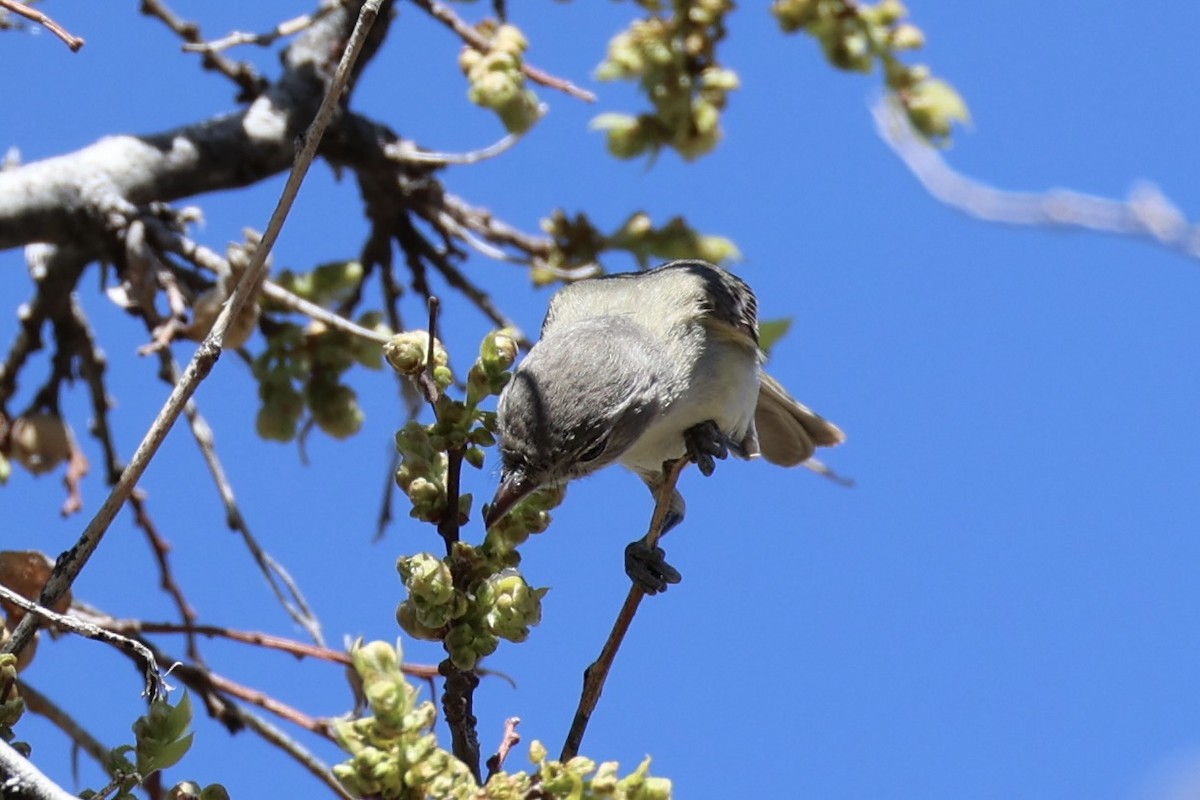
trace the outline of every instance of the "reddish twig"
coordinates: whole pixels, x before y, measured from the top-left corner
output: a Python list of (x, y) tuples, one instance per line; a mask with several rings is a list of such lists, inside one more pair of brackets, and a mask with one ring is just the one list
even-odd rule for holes
[[(153, 552), (159, 571), (161, 589), (171, 596), (179, 612), (185, 626), (189, 627), (195, 624), (198, 614), (186, 599), (173, 574), (169, 561), (170, 545), (159, 533), (146, 507), (145, 493), (136, 487), (129, 497), (129, 504), (137, 525), (145, 534)], [(189, 633), (187, 637), (186, 651), (189, 658), (198, 663), (203, 663), (195, 635)]]
[[(596, 707), (614, 660), (645, 593), (638, 585), (632, 585), (599, 657), (584, 671), (584, 686), (574, 719), (563, 746), (559, 760), (566, 762), (577, 755), (592, 713)], [(666, 519), (671, 507), (672, 495), (680, 475), (690, 461), (680, 458), (666, 470), (663, 482), (656, 495), (656, 503), (645, 542), (651, 548), (655, 547), (662, 534)]]
[(516, 729), (520, 722), (519, 717), (510, 717), (505, 722), (504, 731), (501, 742), (495, 754), (488, 759), (486, 765), (488, 769), (488, 779), (500, 771), (511, 749), (519, 743), (521, 738)]
[(0, 0), (0, 7), (39, 24), (49, 30), (64, 42), (72, 52), (78, 52), (85, 43), (84, 39), (71, 34), (49, 16), (16, 0)]

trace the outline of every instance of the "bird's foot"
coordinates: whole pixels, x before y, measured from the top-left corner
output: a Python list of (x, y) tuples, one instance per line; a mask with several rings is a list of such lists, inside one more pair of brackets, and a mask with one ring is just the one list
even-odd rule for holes
[(729, 440), (713, 420), (708, 420), (691, 427), (684, 432), (685, 447), (688, 456), (704, 476), (710, 476), (715, 470), (715, 459), (725, 459), (729, 453)]
[(665, 561), (665, 551), (659, 546), (650, 547), (643, 538), (629, 544), (625, 550), (625, 567), (627, 574), (635, 584), (648, 594), (652, 595), (665, 591), (669, 585), (680, 583), (682, 575)]

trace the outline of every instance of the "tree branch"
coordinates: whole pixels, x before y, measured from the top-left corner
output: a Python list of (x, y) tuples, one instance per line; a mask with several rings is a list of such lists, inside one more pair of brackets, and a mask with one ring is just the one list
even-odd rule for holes
[(43, 26), (54, 34), (66, 44), (72, 52), (78, 52), (85, 43), (85, 39), (73, 35), (47, 15), (16, 0), (0, 0), (0, 8), (6, 9), (18, 15), (26, 18)]
[(46, 776), (4, 740), (0, 737), (0, 792), (6, 800), (79, 800), (76, 796), (65, 791)]
[[(42, 605), (50, 605), (68, 589), (99, 544), (117, 512), (125, 502), (195, 390), (215, 365), (230, 321), (239, 313), (250, 291), (264, 275), (267, 257), (289, 212), (325, 129), (338, 107), (355, 61), (365, 42), (366, 35), (379, 11), (380, 0), (365, 0), (340, 62), (319, 110), (306, 135), (304, 146), (296, 161), (280, 199), (249, 266), (204, 342), (200, 346), (111, 493), (72, 549), (59, 558), (41, 596)], [(28, 615), (16, 627), (0, 652), (19, 653), (31, 640), (38, 623), (34, 616)], [(9, 176), (22, 170), (0, 173), (0, 182)], [(347, 15), (332, 14), (324, 23)], [(3, 237), (4, 221), (0, 221), (0, 241)], [(318, 24), (307, 33), (312, 34), (323, 25)]]

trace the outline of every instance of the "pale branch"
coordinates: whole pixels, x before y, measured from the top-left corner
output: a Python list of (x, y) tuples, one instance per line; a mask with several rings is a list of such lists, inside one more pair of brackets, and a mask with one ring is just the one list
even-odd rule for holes
[[(490, 48), (490, 41), (473, 27), (460, 18), (450, 7), (436, 0), (411, 0), (414, 4), (457, 34), (467, 44), (478, 51), (486, 53)], [(523, 73), (531, 80), (548, 88), (558, 90), (591, 104), (596, 101), (596, 95), (579, 87), (567, 80), (553, 76), (525, 62), (522, 66)]]
[(145, 680), (143, 695), (153, 700), (165, 696), (165, 681), (156, 666), (153, 654), (142, 644), (132, 639), (112, 632), (68, 614), (60, 614), (36, 602), (30, 600), (0, 582), (0, 598), (26, 611), (22, 623), (35, 617), (78, 635), (113, 645), (130, 654), (142, 669)]
[(67, 45), (72, 52), (78, 52), (85, 43), (85, 39), (73, 35), (60, 25), (52, 18), (42, 12), (16, 0), (0, 0), (0, 8), (5, 9), (41, 25), (50, 31)]
[(1077, 229), (1146, 239), (1193, 259), (1200, 258), (1200, 224), (1189, 222), (1181, 211), (1156, 187), (1147, 182), (1135, 185), (1128, 199), (1121, 201), (1060, 189), (1043, 192), (1015, 192), (998, 189), (961, 174), (951, 168), (939, 150), (926, 144), (912, 129), (906, 118), (886, 100), (880, 99), (871, 106), (878, 134), (934, 198), (946, 205), (982, 220), (1015, 225), (1047, 227), (1068, 230)]
[[(576, 713), (561, 752), (560, 760), (565, 762), (577, 756), (592, 713), (598, 702), (611, 667), (645, 593), (641, 587), (634, 582), (597, 660), (585, 670), (583, 689)], [(665, 523), (670, 512), (675, 487), (683, 470), (690, 462), (686, 459), (678, 459), (665, 470), (664, 479), (655, 496), (656, 501), (645, 543), (653, 549), (664, 532)]]
[(73, 744), (87, 754), (101, 766), (111, 777), (110, 750), (77, 722), (71, 715), (23, 679), (20, 685), (20, 694), (26, 705), (28, 711), (44, 718), (57, 728), (71, 740)]
[[(244, 109), (203, 120), (169, 131), (143, 136), (118, 135), (106, 137), (75, 152), (0, 171), (0, 251), (30, 242), (70, 244), (88, 254), (88, 260), (114, 260), (111, 232), (137, 216), (139, 206), (254, 184), (291, 168), (298, 140), (314, 117), (332, 77), (336, 55), (341, 52), (355, 14), (343, 8), (319, 20), (282, 51), (283, 73)], [(162, 8), (155, 0), (144, 0), (143, 8)], [(381, 25), (372, 42), (383, 36), (387, 26)]]
[(78, 797), (67, 792), (50, 779), (2, 738), (0, 738), (0, 794), (7, 800), (78, 800)]
[[(469, 165), (492, 159), (506, 152), (524, 137), (524, 133), (509, 133), (496, 142), (483, 148), (462, 153), (447, 153), (423, 150), (406, 140), (402, 140), (398, 146), (389, 149), (388, 153), (399, 160), (417, 163), (425, 163), (438, 166), (461, 165)], [(548, 108), (544, 103), (539, 108), (539, 115), (544, 115)]]
[[(326, 127), (336, 111), (347, 85), (352, 67), (364, 45), (367, 33), (378, 14), (381, 0), (365, 0), (353, 27), (339, 64), (304, 140), (304, 145), (295, 162), (279, 202), (244, 274), (214, 324), (211, 332), (200, 346), (110, 494), (71, 550), (59, 557), (41, 595), (42, 605), (51, 605), (68, 589), (99, 544), (117, 512), (127, 499), (190, 397), (215, 365), (231, 320), (239, 313), (248, 296), (265, 273), (266, 260), (289, 212)], [(28, 645), (39, 623), (34, 615), (27, 615), (18, 625), (0, 651), (18, 653)], [(323, 26), (319, 22), (296, 42), (294, 47)], [(0, 181), (20, 170), (0, 173)], [(334, 14), (321, 23), (337, 19), (340, 15)]]
[(236, 46), (250, 44), (265, 47), (272, 44), (281, 38), (292, 36), (302, 31), (327, 14), (346, 4), (347, 0), (324, 0), (315, 12), (298, 16), (280, 23), (268, 32), (258, 34), (239, 31), (235, 31), (220, 39), (209, 42), (190, 42), (183, 45), (183, 51), (190, 52), (215, 53)]

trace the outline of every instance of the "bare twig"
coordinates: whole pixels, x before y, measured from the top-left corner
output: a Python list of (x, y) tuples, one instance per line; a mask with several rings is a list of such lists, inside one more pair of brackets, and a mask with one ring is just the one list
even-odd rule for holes
[[(630, 590), (599, 657), (584, 671), (584, 687), (574, 719), (563, 746), (560, 759), (565, 762), (577, 755), (592, 713), (597, 705), (609, 672), (630, 625), (645, 594), (635, 582)], [(654, 548), (661, 536), (671, 506), (672, 496), (680, 475), (689, 462), (687, 459), (678, 459), (666, 470), (663, 482), (656, 495), (656, 503), (647, 535), (645, 540), (648, 547)]]
[(1200, 224), (1189, 223), (1183, 214), (1154, 185), (1143, 183), (1135, 186), (1128, 200), (1120, 201), (1065, 190), (1031, 193), (1005, 191), (983, 184), (954, 171), (938, 150), (924, 143), (914, 132), (902, 113), (881, 98), (873, 104), (872, 111), (879, 135), (905, 164), (931, 195), (944, 204), (986, 221), (1018, 225), (1087, 230), (1147, 239), (1193, 259), (1200, 257)]
[(84, 39), (71, 34), (49, 16), (16, 0), (0, 0), (0, 7), (39, 24), (49, 30), (64, 42), (72, 52), (77, 52), (86, 43)]
[[(436, 0), (412, 0), (414, 4), (448, 27), (469, 45), (479, 51), (486, 53), (491, 47), (489, 40), (457, 15), (451, 8)], [(596, 102), (596, 95), (564, 79), (553, 76), (526, 63), (521, 66), (523, 73), (531, 80), (552, 89), (559, 90), (578, 99), (591, 103)]]
[(328, 724), (272, 697), (261, 691), (245, 686), (199, 666), (184, 664), (175, 664), (171, 674), (189, 686), (202, 686), (242, 700), (259, 707), (306, 730), (331, 740), (332, 734)]
[[(217, 455), (212, 430), (193, 400), (189, 399), (185, 406), (184, 413), (225, 508), (228, 528), (239, 534), (278, 601), (293, 620), (307, 631), (318, 644), (325, 645), (320, 623), (300, 588), (288, 571), (263, 548), (251, 532), (238, 504), (231, 484)], [(168, 352), (161, 354), (164, 375), (173, 383), (178, 380), (178, 368)]]
[(520, 742), (520, 737), (516, 729), (520, 722), (519, 717), (510, 717), (505, 722), (504, 731), (501, 742), (496, 753), (489, 758), (486, 765), (488, 770), (487, 779), (489, 780), (494, 775), (502, 770), (504, 762), (512, 748)]
[(110, 760), (110, 749), (98, 740), (63, 709), (28, 683), (22, 680), (20, 687), (20, 693), (29, 711), (45, 718), (66, 735), (75, 745), (86, 753), (100, 765), (111, 777)]
[[(388, 155), (411, 162), (431, 164), (439, 166), (475, 164), (498, 156), (510, 149), (523, 137), (523, 133), (509, 133), (493, 144), (483, 148), (463, 153), (447, 153), (423, 150), (403, 139), (395, 145), (386, 149)], [(546, 112), (547, 108), (544, 104), (539, 107), (540, 116)]]
[[(185, 626), (193, 626), (199, 616), (187, 600), (174, 577), (169, 561), (170, 545), (159, 533), (146, 507), (144, 492), (140, 489), (136, 489), (131, 493), (129, 504), (137, 525), (145, 534), (153, 552), (159, 569), (160, 587), (173, 599)], [(189, 658), (198, 663), (203, 663), (196, 637), (190, 633), (187, 637), (186, 651)]]
[(71, 319), (75, 328), (74, 334), (80, 339), (77, 349), (79, 360), (79, 373), (88, 387), (92, 408), (92, 418), (89, 425), (91, 433), (99, 442), (104, 453), (105, 479), (108, 486), (115, 485), (123, 468), (118, 457), (108, 420), (108, 413), (112, 405), (104, 382), (107, 360), (97, 341), (82, 307), (72, 293), (71, 298)]
[(385, 344), (390, 337), (377, 331), (367, 329), (340, 315), (332, 312), (293, 293), (268, 279), (263, 286), (263, 294), (288, 309), (305, 315), (314, 320), (324, 323), (329, 327), (378, 344)]
[(259, 716), (248, 710), (235, 706), (237, 712), (245, 726), (254, 731), (265, 740), (284, 751), (330, 788), (337, 796), (346, 800), (354, 800), (353, 796), (348, 793), (333, 774), (330, 768), (305, 747)]
[[(247, 62), (236, 62), (214, 51), (203, 51), (203, 68), (219, 72), (235, 82), (241, 89), (241, 99), (250, 99), (262, 93), (267, 85), (267, 81)], [(184, 20), (176, 14), (160, 0), (142, 0), (141, 9), (142, 13), (160, 20), (183, 40), (187, 44), (203, 44), (203, 39), (198, 25)]]
[[(288, 214), (325, 130), (336, 111), (353, 66), (366, 39), (367, 32), (377, 16), (381, 0), (366, 0), (320, 107), (304, 138), (304, 145), (296, 160), (278, 204), (247, 269), (205, 340), (200, 346), (114, 488), (71, 551), (58, 559), (53, 573), (42, 592), (41, 605), (52, 605), (72, 583), (99, 544), (117, 512), (127, 499), (172, 426), (184, 409), (187, 401), (214, 366), (222, 347), (227, 329), (265, 273), (266, 260)], [(18, 625), (0, 651), (18, 653), (29, 643), (39, 623), (34, 615), (27, 615)]]
[(301, 15), (278, 24), (270, 31), (258, 34), (236, 31), (220, 39), (211, 42), (185, 43), (182, 50), (189, 52), (215, 53), (238, 45), (251, 44), (264, 47), (272, 44), (279, 39), (299, 33), (332, 11), (344, 5), (347, 0), (325, 0), (315, 13)]
[(165, 682), (156, 665), (154, 655), (141, 643), (104, 629), (94, 624), (70, 615), (59, 614), (29, 599), (0, 583), (0, 598), (25, 610), (25, 620), (37, 617), (81, 636), (111, 644), (129, 653), (143, 670), (145, 681), (143, 695), (153, 700), (158, 699), (165, 694)]

